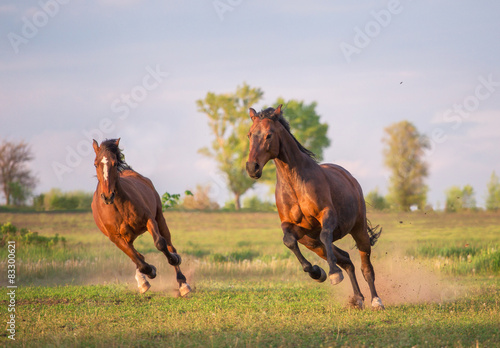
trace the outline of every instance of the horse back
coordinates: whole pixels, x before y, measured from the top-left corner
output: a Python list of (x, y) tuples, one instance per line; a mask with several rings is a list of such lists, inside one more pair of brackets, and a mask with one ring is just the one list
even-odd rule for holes
[(366, 210), (363, 193), (360, 185), (356, 179), (344, 168), (338, 165), (329, 163), (320, 165), (328, 183), (332, 204), (339, 217), (339, 223), (346, 225), (342, 229), (350, 231), (354, 226), (359, 224), (364, 225), (366, 220)]
[(161, 212), (161, 200), (151, 180), (132, 170), (128, 170), (120, 173), (120, 184), (122, 188), (127, 194), (134, 205), (148, 207), (151, 214), (156, 215), (159, 209)]

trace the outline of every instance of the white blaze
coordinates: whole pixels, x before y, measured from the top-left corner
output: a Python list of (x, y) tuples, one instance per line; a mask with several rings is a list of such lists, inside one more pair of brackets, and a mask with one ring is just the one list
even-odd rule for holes
[(108, 169), (107, 164), (108, 162), (107, 157), (103, 157), (101, 162), (104, 164), (103, 171), (103, 176), (105, 181), (109, 180), (108, 179)]

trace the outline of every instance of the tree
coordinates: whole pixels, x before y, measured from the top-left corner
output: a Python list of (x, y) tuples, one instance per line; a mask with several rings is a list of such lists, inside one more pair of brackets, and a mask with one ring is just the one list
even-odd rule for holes
[[(320, 117), (315, 110), (318, 103), (314, 102), (307, 104), (303, 101), (299, 101), (294, 99), (286, 101), (282, 98), (278, 98), (274, 105), (284, 105), (283, 112), (290, 125), (291, 132), (303, 146), (314, 153), (318, 161), (323, 161), (323, 152), (330, 144), (330, 140), (327, 135), (328, 128), (328, 124), (320, 122)], [(274, 190), (276, 175), (275, 166), (273, 162), (266, 164), (266, 169), (261, 180), (271, 185)]]
[(500, 183), (499, 178), (493, 170), (489, 183), (488, 182), (487, 187), (488, 195), (486, 199), (486, 209), (492, 211), (496, 211), (500, 209)]
[(428, 139), (423, 135), (421, 135), (413, 124), (407, 121), (401, 121), (386, 128), (383, 140), (384, 146), (385, 165), (389, 168), (391, 173), (388, 198), (397, 210), (408, 211), (416, 204), (420, 210), (425, 207), (428, 188), (424, 183), (424, 179), (428, 176), (428, 165), (423, 159), (425, 149), (429, 147)]
[(474, 197), (474, 191), (472, 185), (465, 185), (462, 190), (457, 186), (453, 186), (446, 191), (446, 205), (445, 210), (448, 212), (461, 212), (465, 210), (472, 210), (476, 209), (476, 201)]
[(248, 109), (261, 100), (263, 93), (259, 88), (252, 88), (248, 85), (244, 83), (242, 86), (238, 86), (235, 93), (219, 94), (208, 92), (205, 99), (196, 101), (199, 111), (207, 115), (208, 119), (208, 123), (214, 137), (213, 141), (210, 148), (207, 147), (200, 149), (200, 153), (207, 156), (215, 159), (218, 165), (218, 169), (225, 175), (229, 189), (234, 194), (236, 209), (241, 209), (240, 197), (256, 183), (246, 173), (245, 165), (248, 155), (248, 141), (246, 135), (251, 125), (251, 120), (248, 114)]
[(22, 141), (18, 143), (3, 141), (0, 145), (0, 183), (6, 201), (6, 205), (10, 205), (11, 203), (20, 204), (24, 203), (29, 196), (36, 185), (37, 180), (28, 167), (27, 169), (27, 163), (33, 160), (34, 157), (28, 144)]

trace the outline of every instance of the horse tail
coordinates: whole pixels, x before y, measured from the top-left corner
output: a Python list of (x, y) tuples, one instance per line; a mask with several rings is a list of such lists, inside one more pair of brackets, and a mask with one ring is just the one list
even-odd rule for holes
[(374, 227), (373, 228), (371, 223), (367, 218), (367, 230), (369, 235), (370, 241), (370, 245), (372, 246), (376, 245), (375, 244), (378, 240), (382, 232), (382, 227), (381, 227), (378, 225)]

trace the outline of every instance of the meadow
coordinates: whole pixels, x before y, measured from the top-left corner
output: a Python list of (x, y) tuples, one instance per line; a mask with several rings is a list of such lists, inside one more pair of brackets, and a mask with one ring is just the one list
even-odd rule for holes
[[(16, 341), (12, 343), (6, 330), (0, 333), (0, 342), (22, 346), (143, 347), (369, 347), (493, 347), (500, 341), (500, 214), (482, 212), (457, 214), (431, 213), (369, 213), (372, 224), (383, 226), (383, 233), (372, 253), (378, 291), (386, 307), (385, 311), (371, 311), (368, 287), (359, 270), (359, 255), (350, 236), (335, 244), (350, 253), (365, 300), (365, 310), (355, 310), (347, 305), (352, 291), (348, 280), (334, 287), (327, 282), (318, 284), (306, 275), (293, 255), (283, 244), (277, 213), (215, 213), (167, 211), (165, 215), (176, 247), (183, 258), (182, 269), (194, 291), (188, 298), (179, 298), (176, 290), (175, 273), (155, 247), (149, 234), (143, 234), (134, 245), (158, 271), (149, 291), (141, 296), (136, 289), (134, 264), (97, 229), (90, 213), (0, 213), (0, 225), (10, 222), (14, 226), (39, 232), (28, 239), (19, 237), (16, 246)], [(0, 268), (3, 293), (0, 297), (0, 318), (8, 321), (7, 272), (7, 244), (0, 245)], [(328, 270), (325, 262), (303, 248), (304, 257)]]

